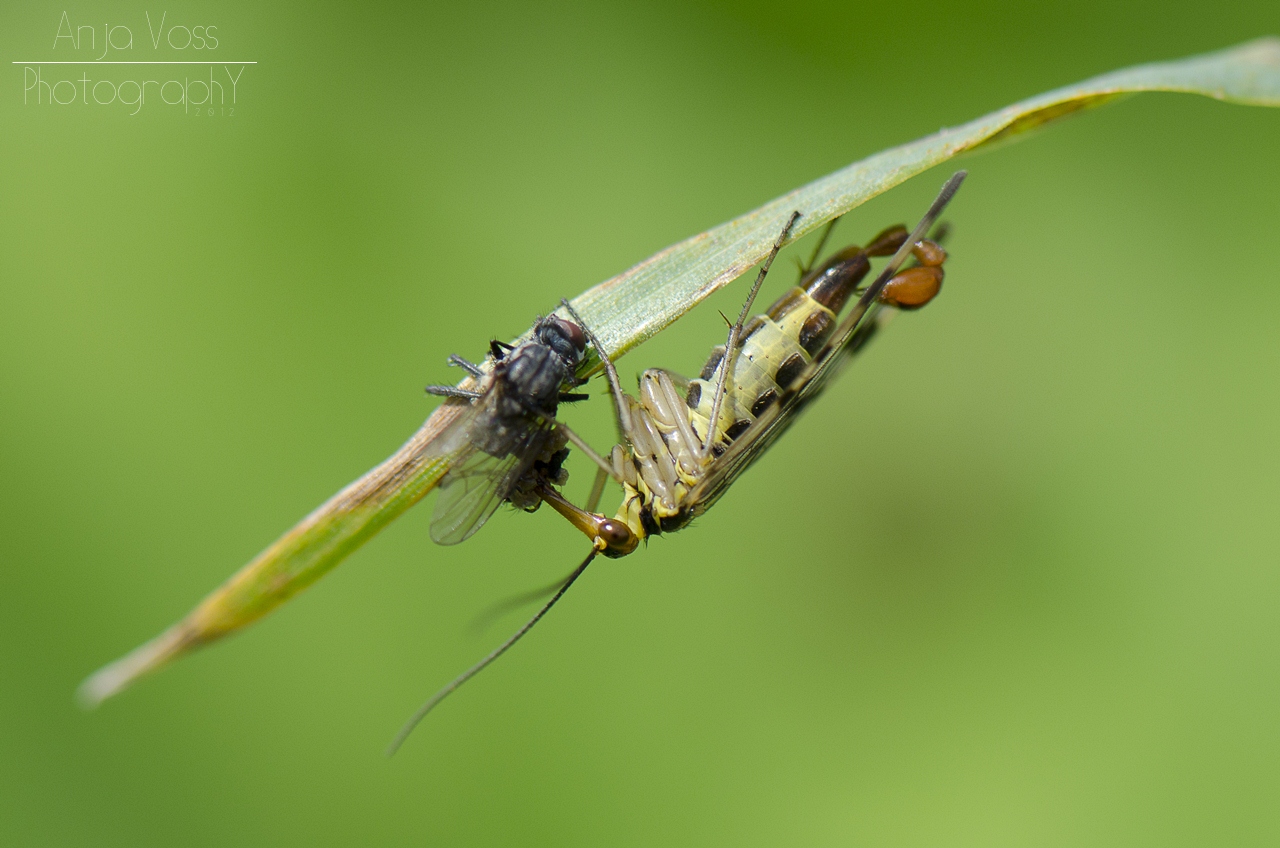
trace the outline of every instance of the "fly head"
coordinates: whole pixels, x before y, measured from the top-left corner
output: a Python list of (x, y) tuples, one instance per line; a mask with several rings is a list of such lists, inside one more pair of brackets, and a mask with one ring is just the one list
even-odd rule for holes
[(582, 328), (576, 324), (553, 315), (549, 315), (538, 322), (535, 329), (535, 338), (542, 344), (551, 349), (562, 362), (569, 373), (573, 373), (582, 360), (586, 346), (586, 338)]

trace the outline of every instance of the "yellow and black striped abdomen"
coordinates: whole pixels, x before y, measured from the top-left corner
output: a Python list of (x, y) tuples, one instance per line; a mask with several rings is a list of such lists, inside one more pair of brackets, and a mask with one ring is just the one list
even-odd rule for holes
[[(805, 275), (800, 284), (784, 294), (764, 314), (753, 317), (743, 329), (743, 341), (735, 362), (733, 378), (728, 384), (717, 430), (716, 444), (733, 440), (794, 381), (829, 337), (838, 322), (838, 314), (869, 270), (869, 256), (895, 250), (906, 237), (905, 227), (894, 227), (880, 234), (866, 249), (852, 246), (835, 254)], [(691, 422), (698, 433), (705, 434), (725, 349), (722, 345), (713, 351), (698, 379), (689, 381), (687, 396)]]
[[(716, 442), (729, 441), (741, 434), (811, 360), (811, 351), (816, 351), (836, 324), (836, 314), (799, 287), (795, 287), (776, 303), (766, 314), (753, 317), (744, 329), (744, 339), (735, 363), (733, 378), (727, 385)], [(701, 435), (705, 434), (724, 353), (722, 346), (715, 349), (699, 378), (690, 381), (687, 392), (690, 420), (695, 431)]]

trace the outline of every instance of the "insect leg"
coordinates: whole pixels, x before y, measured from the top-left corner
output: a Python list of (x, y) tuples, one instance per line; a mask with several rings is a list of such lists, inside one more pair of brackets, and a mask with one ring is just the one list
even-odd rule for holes
[(479, 378), (483, 376), (484, 372), (480, 367), (461, 357), (456, 354), (451, 354), (446, 361), (448, 365), (460, 367), (473, 377)]
[(762, 266), (744, 304), (737, 321), (730, 329), (720, 373), (712, 403), (706, 439), (701, 449), (701, 458), (705, 462), (710, 453), (718, 428), (719, 415), (725, 393), (727, 376), (733, 371), (735, 355), (743, 325), (772, 263), (781, 249), (789, 232), (801, 215), (798, 210), (791, 215)]
[(836, 224), (838, 223), (842, 216), (838, 216), (827, 223), (823, 230), (818, 242), (807, 263), (801, 266), (800, 271), (800, 276), (802, 280), (812, 269), (816, 263)]
[(586, 512), (596, 512), (605, 486), (611, 475), (603, 469), (598, 469), (585, 505)]
[(571, 429), (561, 423), (557, 423), (557, 427), (565, 436), (571, 442), (599, 467), (600, 471), (614, 478), (619, 484), (623, 482), (616, 474), (611, 464), (598, 453), (583, 439)]
[(500, 341), (495, 339), (490, 341), (490, 354), (495, 360), (499, 360), (503, 359), (508, 351), (514, 350), (514, 346), (508, 343)]
[(470, 400), (474, 401), (483, 396), (482, 392), (460, 389), (454, 386), (432, 385), (425, 386), (426, 393), (437, 396)]
[(599, 551), (594, 548), (579, 566), (574, 570), (552, 598), (527, 622), (509, 638), (480, 661), (440, 690), (422, 705), (419, 709), (401, 729), (387, 750), (387, 756), (393, 756), (417, 725), (435, 706), (498, 658), (531, 630), (560, 599), (587, 568)]
[(629, 405), (621, 386), (617, 371), (612, 361), (594, 334), (577, 313), (567, 299), (562, 299), (562, 304), (578, 324), (596, 350), (601, 359), (614, 399), (617, 422), (622, 435), (629, 438), (632, 427)]
[(602, 471), (615, 479), (620, 485), (624, 482), (618, 475), (611, 464), (598, 453), (581, 437), (569, 427), (556, 419), (538, 410), (529, 408), (529, 412), (554, 426), (572, 443), (590, 459), (597, 464)]
[(562, 403), (571, 403), (585, 401), (590, 399), (590, 395), (585, 393), (561, 393), (559, 396), (558, 401)]
[[(694, 429), (687, 411), (691, 407), (688, 402), (689, 382), (687, 378), (668, 370), (655, 368), (646, 370), (640, 377), (640, 405), (649, 412), (653, 421), (658, 424), (662, 432), (658, 438), (666, 444), (666, 451), (679, 467), (689, 474), (696, 475), (699, 471), (699, 457), (702, 441)], [(696, 408), (701, 386), (692, 406)], [(674, 485), (674, 478), (670, 478), (670, 484)], [(686, 394), (681, 395), (676, 386)], [(651, 443), (650, 448), (660, 447)]]

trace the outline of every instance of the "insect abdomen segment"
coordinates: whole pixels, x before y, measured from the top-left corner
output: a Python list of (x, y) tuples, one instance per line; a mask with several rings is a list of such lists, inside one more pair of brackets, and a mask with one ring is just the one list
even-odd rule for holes
[[(940, 291), (946, 252), (925, 236), (966, 175), (959, 171), (948, 182), (912, 232), (899, 225), (881, 232), (865, 248), (848, 247), (802, 275), (800, 282), (763, 313), (746, 319), (759, 286), (800, 213), (793, 213), (766, 260), (725, 346), (715, 348), (696, 380), (658, 368), (642, 373), (638, 399), (622, 391), (615, 371), (605, 362), (618, 410), (618, 425), (628, 444), (616, 447), (608, 460), (596, 457), (602, 472), (622, 484), (624, 498), (613, 523), (628, 530), (607, 540), (597, 528), (604, 516), (571, 505), (549, 487), (544, 497), (591, 538), (597, 549), (612, 557), (626, 555), (646, 536), (678, 530), (709, 507), (743, 470), (786, 429), (841, 365), (876, 332), (881, 305), (912, 310), (926, 304)], [(862, 289), (873, 256), (893, 256), (872, 283)], [(858, 302), (842, 320), (838, 315), (855, 295)], [(912, 256), (917, 264), (904, 268), (902, 263)], [(566, 308), (581, 322), (566, 301)]]
[[(853, 246), (841, 250), (804, 275), (799, 284), (784, 294), (762, 315), (754, 316), (744, 329), (744, 338), (735, 363), (733, 379), (728, 385), (714, 445), (720, 447), (746, 429), (803, 371), (837, 325), (838, 314), (870, 270), (869, 257), (893, 254), (908, 236), (905, 227), (897, 226), (884, 230), (865, 248)], [(705, 434), (724, 353), (723, 345), (714, 350), (698, 379), (689, 381), (686, 397), (694, 429), (700, 436)]]

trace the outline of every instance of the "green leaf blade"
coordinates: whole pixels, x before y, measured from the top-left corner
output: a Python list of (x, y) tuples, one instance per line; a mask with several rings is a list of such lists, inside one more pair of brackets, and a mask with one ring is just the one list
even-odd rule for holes
[[(1059, 119), (1133, 93), (1160, 91), (1192, 93), (1245, 105), (1280, 106), (1280, 40), (1271, 36), (1220, 52), (1121, 70), (1033, 97), (965, 124), (874, 155), (784, 195), (747, 214), (670, 247), (621, 274), (579, 295), (572, 302), (615, 359), (655, 335), (713, 292), (741, 275), (765, 256), (793, 210), (803, 212), (789, 240), (800, 237), (920, 173), (967, 152), (1016, 139)], [(390, 458), (323, 504), (202, 601), (188, 616), (159, 636), (91, 676), (80, 688), (81, 701), (91, 707), (174, 659), (259, 619), (320, 578), (435, 487), (447, 469), (447, 460), (433, 453), (433, 442), (462, 410), (458, 403), (445, 403), (430, 416), (422, 428)]]
[(881, 152), (784, 195), (747, 214), (669, 248), (573, 300), (573, 304), (608, 349), (619, 356), (656, 334), (714, 291), (742, 274), (765, 257), (789, 215), (797, 209), (803, 213), (789, 240), (795, 240), (924, 171), (964, 153), (1012, 139), (1064, 117), (1134, 93), (1158, 91), (1192, 93), (1245, 105), (1280, 106), (1280, 38), (1268, 37), (1217, 53), (1171, 62), (1148, 64), (1113, 72), (1024, 100), (965, 124)]

